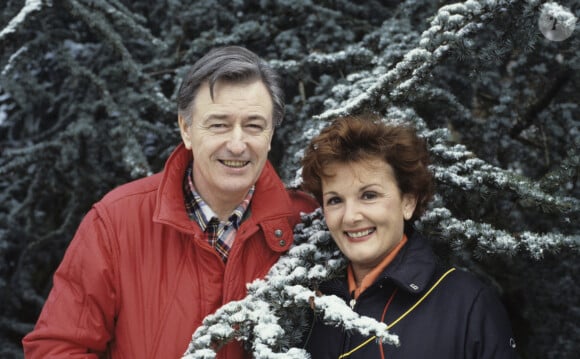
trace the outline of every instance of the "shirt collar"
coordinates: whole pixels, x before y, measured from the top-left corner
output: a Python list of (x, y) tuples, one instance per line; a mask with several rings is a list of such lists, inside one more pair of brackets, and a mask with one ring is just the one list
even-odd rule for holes
[(401, 241), (391, 250), (375, 268), (364, 277), (360, 285), (361, 286), (357, 286), (354, 275), (354, 272), (351, 263), (347, 268), (347, 274), (349, 289), (349, 293), (353, 294), (354, 299), (357, 299), (360, 294), (374, 283), (376, 279), (380, 276), (384, 269), (392, 262), (399, 252), (407, 242), (407, 237), (404, 233)]
[[(190, 218), (198, 223), (203, 231), (206, 231), (211, 222), (215, 222), (220, 223), (218, 216), (216, 214), (206, 202), (200, 196), (195, 187), (193, 179), (193, 160), (188, 166), (185, 173), (184, 184), (184, 194), (186, 205), (186, 209)], [(255, 185), (251, 187), (243, 201), (232, 211), (226, 223), (233, 225), (237, 230), (249, 206), (255, 190)]]

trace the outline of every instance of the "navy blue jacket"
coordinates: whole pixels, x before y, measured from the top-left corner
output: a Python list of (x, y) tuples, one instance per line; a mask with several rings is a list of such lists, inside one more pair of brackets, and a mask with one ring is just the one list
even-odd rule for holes
[[(438, 265), (435, 256), (423, 238), (416, 234), (411, 237), (395, 258), (373, 285), (361, 293), (354, 306), (356, 312), (380, 320), (389, 298), (396, 292), (384, 315), (384, 322), (392, 326), (388, 331), (399, 336), (400, 346), (384, 344), (382, 357), (377, 340), (361, 346), (369, 337), (353, 332), (344, 332), (342, 328), (324, 325), (316, 317), (305, 347), (315, 359), (335, 359), (339, 358), (360, 359), (386, 358), (391, 359), (421, 359), (425, 358), (464, 359), (508, 359), (517, 358), (515, 343), (507, 313), (494, 290), (486, 286), (472, 275), (459, 269), (449, 271)], [(335, 294), (350, 304), (351, 298), (346, 277), (324, 283), (319, 289), (325, 294)], [(403, 314), (420, 301), (418, 305), (406, 315)]]

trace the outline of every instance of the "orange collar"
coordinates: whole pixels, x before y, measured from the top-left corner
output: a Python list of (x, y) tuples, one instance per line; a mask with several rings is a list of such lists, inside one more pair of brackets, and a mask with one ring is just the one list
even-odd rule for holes
[(348, 267), (347, 271), (349, 290), (350, 293), (354, 293), (353, 298), (357, 299), (360, 294), (374, 283), (374, 282), (380, 275), (383, 271), (392, 261), (407, 241), (407, 237), (404, 233), (401, 241), (391, 250), (375, 268), (364, 277), (359, 287), (356, 286), (356, 283), (351, 263)]

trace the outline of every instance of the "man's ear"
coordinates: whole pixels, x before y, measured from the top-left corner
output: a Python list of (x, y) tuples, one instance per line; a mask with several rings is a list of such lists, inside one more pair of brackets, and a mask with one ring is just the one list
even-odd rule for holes
[(191, 150), (192, 147), (191, 140), (189, 132), (190, 128), (190, 125), (188, 125), (186, 120), (180, 115), (178, 115), (178, 121), (180, 132), (181, 137), (184, 144), (187, 149)]
[(271, 149), (271, 145), (274, 138), (275, 132), (275, 125), (272, 130), (272, 133), (270, 135), (270, 139), (268, 147), (268, 151), (269, 153)]

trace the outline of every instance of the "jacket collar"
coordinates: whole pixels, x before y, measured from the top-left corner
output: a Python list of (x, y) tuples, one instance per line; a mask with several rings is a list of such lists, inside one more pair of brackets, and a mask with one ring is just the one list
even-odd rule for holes
[[(250, 205), (247, 231), (255, 231), (260, 227), (264, 232), (267, 243), (272, 250), (280, 252), (287, 250), (293, 241), (291, 218), (293, 214), (291, 201), (286, 191), (283, 183), (278, 176), (270, 162), (268, 161), (258, 179), (252, 201)], [(188, 217), (184, 205), (184, 196), (182, 186), (183, 177), (187, 167), (193, 158), (191, 152), (181, 143), (172, 153), (166, 162), (158, 190), (155, 210), (153, 220), (173, 227), (182, 232), (193, 234), (201, 231), (198, 225)]]
[(417, 232), (410, 235), (407, 243), (383, 273), (380, 280), (392, 280), (398, 287), (411, 293), (420, 293), (428, 289), (431, 281), (436, 269), (437, 263), (436, 258), (428, 244), (424, 241), (427, 239), (421, 237)]
[[(428, 289), (431, 283), (432, 278), (435, 273), (437, 264), (436, 258), (428, 244), (425, 241), (416, 231), (412, 234), (408, 234), (408, 241), (375, 282), (373, 286), (378, 282), (389, 282), (410, 293), (417, 294), (421, 293)], [(321, 290), (327, 294), (333, 294), (349, 296), (346, 275), (342, 277), (330, 280), (320, 285)]]
[(183, 177), (187, 167), (192, 158), (192, 153), (181, 143), (171, 154), (167, 160), (163, 171), (161, 174), (162, 177), (158, 188), (155, 211), (153, 217), (154, 221), (172, 226), (182, 232), (192, 232), (195, 228), (195, 222), (191, 221), (188, 216), (184, 206), (185, 201), (182, 186)]

